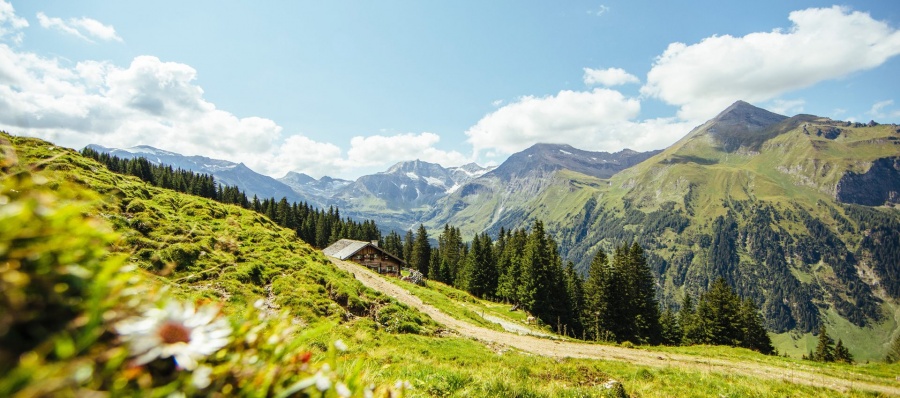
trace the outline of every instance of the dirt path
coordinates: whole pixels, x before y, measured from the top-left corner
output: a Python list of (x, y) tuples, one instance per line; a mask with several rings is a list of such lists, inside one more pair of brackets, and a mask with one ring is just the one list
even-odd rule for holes
[(756, 377), (818, 387), (824, 387), (847, 393), (850, 389), (876, 392), (893, 396), (900, 396), (900, 383), (888, 385), (865, 380), (850, 380), (817, 373), (811, 368), (800, 365), (796, 367), (784, 367), (744, 360), (728, 360), (688, 355), (646, 351), (606, 345), (554, 340), (487, 329), (454, 318), (426, 303), (406, 290), (386, 280), (379, 275), (353, 263), (340, 261), (332, 258), (332, 262), (339, 268), (351, 273), (355, 278), (368, 287), (379, 291), (403, 303), (416, 308), (447, 328), (454, 330), (462, 336), (489, 343), (505, 345), (527, 352), (539, 355), (561, 358), (567, 357), (623, 361), (642, 366), (690, 368), (700, 371)]
[(540, 337), (554, 337), (554, 336), (528, 327), (520, 324), (487, 314), (478, 314), (487, 321), (499, 324), (504, 329), (508, 332), (514, 333), (520, 335), (528, 335)]

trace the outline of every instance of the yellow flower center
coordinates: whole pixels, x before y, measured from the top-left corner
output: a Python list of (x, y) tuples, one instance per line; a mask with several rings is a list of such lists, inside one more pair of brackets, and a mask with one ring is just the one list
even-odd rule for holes
[(186, 327), (182, 324), (177, 322), (167, 322), (161, 326), (158, 332), (159, 336), (164, 344), (186, 343), (190, 342), (190, 338), (191, 330)]

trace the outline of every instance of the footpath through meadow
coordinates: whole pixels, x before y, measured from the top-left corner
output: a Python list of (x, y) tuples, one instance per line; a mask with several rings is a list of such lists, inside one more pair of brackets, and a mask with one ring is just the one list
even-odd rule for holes
[(832, 389), (845, 393), (851, 389), (876, 392), (893, 396), (900, 396), (900, 385), (887, 385), (864, 379), (851, 380), (818, 373), (810, 368), (799, 366), (795, 368), (778, 366), (745, 360), (727, 360), (689, 355), (647, 351), (640, 349), (570, 341), (556, 340), (488, 329), (454, 318), (426, 303), (405, 289), (357, 264), (330, 258), (337, 267), (350, 273), (365, 286), (383, 293), (430, 316), (435, 321), (462, 336), (491, 344), (508, 346), (537, 355), (560, 358), (583, 358), (622, 361), (642, 366), (687, 368), (720, 374), (748, 376)]

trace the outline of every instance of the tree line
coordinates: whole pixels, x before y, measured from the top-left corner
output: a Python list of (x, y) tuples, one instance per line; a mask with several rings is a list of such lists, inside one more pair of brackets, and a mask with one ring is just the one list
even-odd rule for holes
[(290, 203), (285, 199), (265, 198), (261, 200), (255, 195), (250, 199), (237, 187), (217, 183), (212, 175), (204, 174), (165, 165), (156, 165), (141, 157), (125, 159), (84, 147), (81, 154), (99, 162), (115, 173), (134, 176), (152, 185), (214, 200), (222, 203), (236, 205), (265, 215), (280, 226), (294, 230), (299, 238), (318, 248), (324, 248), (342, 238), (366, 241), (381, 239), (381, 233), (374, 221), (370, 220), (360, 222), (347, 218), (341, 218), (339, 209), (332, 207), (326, 209), (318, 209), (305, 202), (297, 203)]
[(610, 255), (600, 249), (592, 259), (586, 278), (575, 271), (574, 264), (561, 259), (556, 241), (545, 232), (541, 221), (535, 221), (529, 229), (501, 230), (496, 241), (485, 233), (479, 234), (469, 243), (463, 242), (459, 229), (447, 224), (437, 238), (437, 246), (433, 248), (425, 226), (420, 225), (415, 233), (410, 230), (402, 237), (394, 231), (384, 238), (384, 249), (398, 255), (427, 277), (467, 291), (480, 298), (508, 302), (527, 311), (562, 334), (589, 340), (674, 345), (708, 344), (746, 347), (769, 355), (775, 351), (764, 327), (764, 322), (757, 305), (749, 298), (742, 301), (725, 279), (718, 279), (695, 301), (687, 292), (678, 313), (669, 308), (661, 311), (658, 299), (658, 287), (642, 246), (636, 242), (616, 247)]

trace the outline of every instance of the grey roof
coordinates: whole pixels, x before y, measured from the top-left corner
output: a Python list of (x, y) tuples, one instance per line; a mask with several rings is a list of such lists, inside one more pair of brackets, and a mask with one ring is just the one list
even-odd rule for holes
[(337, 258), (341, 260), (345, 260), (349, 258), (354, 254), (366, 246), (372, 244), (368, 242), (359, 241), (348, 239), (342, 239), (323, 249), (323, 253), (328, 256)]
[(323, 249), (323, 253), (328, 256), (337, 258), (341, 260), (346, 260), (365, 247), (370, 246), (382, 253), (394, 259), (401, 264), (406, 264), (406, 262), (381, 248), (369, 242), (359, 241), (348, 239), (342, 239)]

